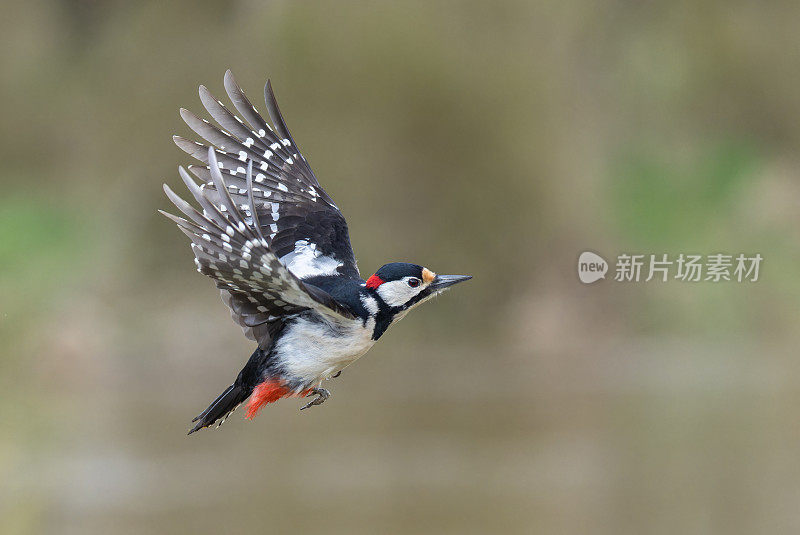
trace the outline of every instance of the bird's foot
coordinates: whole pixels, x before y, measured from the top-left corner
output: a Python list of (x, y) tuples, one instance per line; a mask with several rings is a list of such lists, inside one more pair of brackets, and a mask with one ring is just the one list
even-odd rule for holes
[(302, 407), (301, 407), (300, 411), (306, 409), (312, 406), (319, 405), (323, 403), (330, 397), (330, 393), (327, 389), (318, 387), (310, 390), (309, 395), (313, 394), (317, 394), (317, 397)]

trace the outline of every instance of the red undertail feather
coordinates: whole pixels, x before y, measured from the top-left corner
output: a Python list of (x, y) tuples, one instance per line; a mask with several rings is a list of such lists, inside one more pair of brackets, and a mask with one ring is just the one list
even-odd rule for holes
[(374, 289), (378, 287), (385, 282), (381, 278), (376, 275), (372, 275), (366, 282), (366, 286), (369, 288)]
[(256, 386), (248, 402), (246, 418), (251, 419), (255, 417), (263, 406), (288, 396), (293, 393), (280, 382), (275, 380), (268, 380)]

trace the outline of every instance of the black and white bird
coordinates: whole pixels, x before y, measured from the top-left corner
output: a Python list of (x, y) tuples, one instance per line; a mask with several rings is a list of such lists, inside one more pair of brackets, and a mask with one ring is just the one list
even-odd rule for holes
[(201, 101), (218, 126), (182, 108), (179, 112), (187, 125), (209, 145), (174, 136), (177, 146), (204, 164), (187, 168), (200, 182), (199, 186), (182, 166), (178, 172), (200, 208), (195, 208), (164, 185), (167, 196), (187, 218), (163, 212), (191, 239), (197, 270), (213, 279), (232, 315), (247, 337), (259, 344), (233, 383), (196, 418), (189, 434), (223, 420), (248, 397), (247, 418), (253, 418), (264, 405), (285, 397), (316, 396), (300, 410), (323, 403), (331, 395), (322, 385), (369, 350), (389, 326), (401, 319), (409, 310), (471, 276), (437, 274), (417, 264), (399, 262), (387, 263), (365, 281), (360, 278), (344, 216), (320, 185), (287, 128), (268, 81), (264, 96), (272, 127), (263, 119), (229, 72), (225, 72), (224, 87), (240, 119), (202, 85), (199, 89)]

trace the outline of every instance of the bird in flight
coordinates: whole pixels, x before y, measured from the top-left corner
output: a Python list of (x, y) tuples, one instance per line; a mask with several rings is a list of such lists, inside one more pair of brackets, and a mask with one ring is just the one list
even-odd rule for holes
[(188, 434), (224, 420), (247, 399), (247, 419), (253, 418), (264, 405), (288, 397), (312, 397), (300, 410), (324, 403), (331, 393), (321, 385), (368, 351), (388, 328), (413, 308), (470, 276), (437, 274), (422, 265), (402, 262), (386, 263), (365, 281), (359, 274), (344, 216), (320, 184), (288, 131), (269, 82), (265, 86), (266, 107), (273, 126), (264, 121), (228, 70), (224, 77), (224, 88), (240, 118), (201, 85), (199, 89), (200, 99), (217, 126), (185, 109), (179, 110), (182, 118), (208, 145), (178, 136), (173, 138), (178, 147), (204, 164), (178, 168), (180, 176), (199, 207), (194, 207), (164, 185), (166, 196), (186, 217), (180, 217), (161, 211), (190, 238), (197, 270), (213, 279), (235, 322), (242, 326), (245, 336), (259, 344), (233, 383), (193, 420), (195, 424)]

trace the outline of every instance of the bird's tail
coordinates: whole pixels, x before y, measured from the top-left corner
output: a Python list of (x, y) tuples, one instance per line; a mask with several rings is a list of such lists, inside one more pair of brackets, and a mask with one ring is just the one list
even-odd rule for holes
[(191, 421), (197, 423), (187, 434), (191, 434), (201, 429), (212, 425), (219, 420), (218, 426), (222, 424), (229, 415), (244, 401), (251, 395), (252, 388), (248, 389), (245, 385), (239, 384), (237, 382), (230, 386), (221, 394), (199, 415)]

